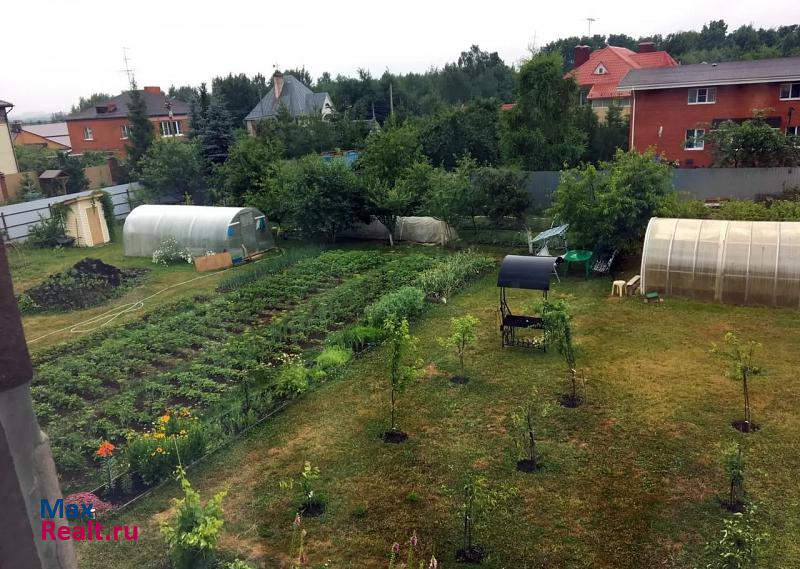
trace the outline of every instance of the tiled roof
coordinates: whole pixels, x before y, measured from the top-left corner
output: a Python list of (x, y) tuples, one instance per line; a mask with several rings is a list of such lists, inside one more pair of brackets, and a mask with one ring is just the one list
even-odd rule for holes
[(783, 58), (701, 64), (683, 65), (671, 68), (655, 69), (635, 69), (630, 71), (619, 84), (620, 87), (635, 90), (670, 88), (675, 87), (772, 82), (777, 82), (800, 79), (800, 57)]
[[(70, 116), (65, 120), (69, 121), (87, 119), (119, 118), (128, 116), (128, 106), (130, 102), (130, 96), (129, 92), (125, 92), (102, 103), (98, 103), (89, 108)], [(169, 112), (165, 106), (167, 99), (163, 93), (155, 93), (147, 91), (141, 91), (149, 116), (167, 116)], [(183, 101), (176, 99), (170, 99), (173, 115), (186, 115), (189, 111), (189, 104)], [(97, 106), (110, 106), (116, 107), (108, 112), (98, 113)]]
[[(618, 84), (630, 70), (656, 66), (661, 67), (678, 65), (668, 53), (663, 51), (657, 52), (636, 53), (626, 48), (614, 46), (608, 46), (590, 53), (589, 58), (585, 63), (566, 74), (573, 77), (581, 87), (591, 87), (587, 95), (588, 99), (625, 96), (617, 91)], [(595, 72), (601, 64), (605, 71), (602, 75)]]
[(282, 88), (279, 101), (274, 97), (275, 90), (274, 86), (268, 91), (266, 95), (251, 111), (245, 118), (246, 121), (263, 119), (276, 116), (281, 105), (285, 105), (291, 116), (296, 117), (321, 112), (321, 111), (329, 95), (325, 92), (315, 93), (292, 75), (284, 75)]
[(21, 128), (24, 130), (45, 138), (50, 138), (60, 136), (68, 136), (68, 131), (66, 122), (58, 122), (56, 123), (49, 123), (25, 125)]

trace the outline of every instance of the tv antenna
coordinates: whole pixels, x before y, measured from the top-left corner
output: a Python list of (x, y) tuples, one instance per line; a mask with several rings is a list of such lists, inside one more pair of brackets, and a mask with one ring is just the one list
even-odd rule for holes
[(130, 68), (130, 59), (127, 52), (131, 48), (122, 47), (123, 53), (123, 59), (125, 68), (121, 71), (126, 74), (130, 88), (133, 89), (135, 84), (134, 74), (134, 70)]
[(588, 22), (588, 37), (591, 38), (591, 29), (592, 23), (596, 21), (597, 19), (592, 17), (588, 17), (584, 19)]

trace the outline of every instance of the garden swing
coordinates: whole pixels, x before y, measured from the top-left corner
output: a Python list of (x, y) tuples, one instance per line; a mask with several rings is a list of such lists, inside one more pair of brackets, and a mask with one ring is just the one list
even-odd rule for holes
[(516, 333), (517, 329), (544, 329), (544, 322), (541, 315), (535, 316), (517, 315), (512, 313), (508, 305), (506, 294), (506, 288), (534, 290), (542, 290), (544, 300), (550, 287), (550, 281), (556, 263), (560, 262), (560, 258), (555, 257), (513, 255), (508, 255), (503, 259), (499, 272), (497, 285), (500, 289), (500, 328), (503, 347), (513, 346), (546, 349), (546, 345), (542, 338), (519, 338)]

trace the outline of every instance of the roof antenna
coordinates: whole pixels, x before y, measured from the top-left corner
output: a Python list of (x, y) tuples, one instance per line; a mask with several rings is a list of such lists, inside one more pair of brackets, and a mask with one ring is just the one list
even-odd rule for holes
[(596, 21), (597, 19), (592, 17), (588, 17), (584, 19), (588, 22), (588, 36), (591, 40), (591, 27), (592, 23)]
[(130, 60), (127, 53), (130, 48), (122, 46), (123, 54), (123, 59), (125, 67), (123, 71), (127, 76), (129, 85), (131, 90), (133, 90), (135, 86), (134, 69), (130, 69)]

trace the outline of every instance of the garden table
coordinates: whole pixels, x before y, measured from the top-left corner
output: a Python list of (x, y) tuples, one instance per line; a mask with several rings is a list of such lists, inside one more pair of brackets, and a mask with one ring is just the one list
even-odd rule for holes
[(593, 252), (585, 250), (570, 250), (564, 255), (563, 259), (566, 264), (565, 271), (568, 274), (571, 263), (583, 263), (585, 267), (585, 278), (589, 278), (590, 262), (593, 256)]

